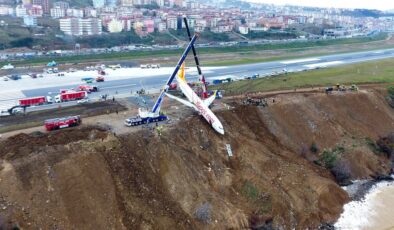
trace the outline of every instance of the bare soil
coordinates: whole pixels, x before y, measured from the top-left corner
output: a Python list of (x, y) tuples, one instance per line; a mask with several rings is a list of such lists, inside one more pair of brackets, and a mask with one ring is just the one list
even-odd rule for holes
[[(324, 149), (342, 145), (346, 151), (339, 158), (348, 160), (352, 178), (367, 178), (389, 172), (391, 168), (389, 160), (368, 148), (364, 137), (376, 139), (394, 130), (394, 112), (385, 101), (383, 88), (377, 87), (354, 93), (326, 95), (314, 92), (270, 95), (267, 99), (272, 101), (268, 107), (247, 106), (241, 105), (239, 100), (223, 101), (223, 109), (216, 112), (226, 131), (226, 136), (219, 136), (197, 115), (190, 115), (180, 121), (164, 127), (160, 135), (155, 130), (147, 129), (121, 135), (95, 127), (81, 127), (49, 133), (18, 134), (0, 142), (0, 217), (2, 227), (18, 226), (24, 229), (233, 229), (255, 228), (272, 225), (280, 229), (315, 229), (322, 223), (332, 223), (339, 217), (343, 206), (349, 199), (347, 193), (339, 187), (330, 171), (314, 163)], [(313, 141), (321, 150), (314, 154), (302, 147), (310, 146)], [(225, 144), (230, 143), (234, 156), (228, 157)]]

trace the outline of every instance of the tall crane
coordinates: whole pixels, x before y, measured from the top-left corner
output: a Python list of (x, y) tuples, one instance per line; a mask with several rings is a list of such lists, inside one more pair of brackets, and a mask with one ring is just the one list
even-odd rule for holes
[[(192, 49), (193, 53), (195, 62), (197, 69), (199, 77), (199, 79), (202, 84), (202, 91), (203, 89), (202, 96), (201, 94), (202, 99), (206, 99), (208, 96), (207, 90), (207, 86), (204, 75), (203, 76), (202, 71), (200, 65), (200, 64), (196, 50), (193, 44)], [(186, 15), (184, 15), (183, 18), (186, 30), (188, 35), (189, 41), (193, 40), (192, 39), (191, 33), (189, 27)]]
[(175, 68), (173, 72), (161, 90), (160, 94), (151, 111), (144, 110), (143, 108), (139, 108), (139, 116), (131, 118), (125, 120), (125, 126), (133, 126), (145, 124), (152, 122), (156, 122), (165, 120), (168, 118), (164, 115), (160, 114), (160, 109), (163, 99), (169, 88), (171, 84), (185, 60), (188, 54), (193, 47), (199, 35), (200, 34), (195, 34), (184, 51)]

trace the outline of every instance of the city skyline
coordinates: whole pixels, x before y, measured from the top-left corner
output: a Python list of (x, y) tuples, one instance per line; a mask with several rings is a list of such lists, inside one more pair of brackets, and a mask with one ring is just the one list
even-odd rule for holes
[(374, 1), (364, 0), (345, 0), (347, 1), (339, 0), (322, 1), (310, 0), (246, 0), (247, 2), (260, 3), (272, 4), (279, 5), (287, 5), (285, 4), (304, 6), (320, 7), (327, 8), (325, 7), (346, 8), (355, 8), (376, 9), (385, 11), (394, 9), (394, 1), (390, 0), (378, 0)]

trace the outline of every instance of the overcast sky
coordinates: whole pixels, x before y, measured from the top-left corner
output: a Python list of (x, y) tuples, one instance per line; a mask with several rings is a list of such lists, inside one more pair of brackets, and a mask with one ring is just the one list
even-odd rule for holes
[(348, 8), (362, 8), (373, 9), (386, 10), (390, 10), (394, 9), (394, 0), (248, 0), (246, 1), (260, 3), (276, 4), (285, 5), (283, 4), (299, 5), (310, 6), (325, 7)]

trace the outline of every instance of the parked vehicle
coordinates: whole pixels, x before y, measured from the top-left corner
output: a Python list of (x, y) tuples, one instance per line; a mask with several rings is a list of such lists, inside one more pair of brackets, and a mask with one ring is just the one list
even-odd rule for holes
[(57, 66), (57, 63), (54, 61), (52, 61), (48, 63), (47, 66), (48, 67), (53, 67)]
[(104, 77), (100, 76), (96, 78), (96, 82), (104, 82), (105, 78), (104, 80)]
[(82, 78), (81, 80), (87, 82), (88, 81), (92, 81), (95, 79), (92, 77), (84, 77), (86, 78)]
[(77, 91), (84, 91), (88, 93), (95, 92), (99, 91), (98, 88), (99, 87), (86, 85), (80, 85), (82, 86), (78, 86)]
[(167, 120), (168, 118), (168, 117), (164, 115), (160, 115), (156, 117), (138, 117), (130, 118), (125, 120), (125, 125), (129, 127), (134, 126), (136, 126), (144, 124), (153, 123)]
[(223, 81), (219, 79), (214, 79), (216, 80), (213, 80), (212, 84), (213, 82), (213, 85), (221, 84)]
[(77, 104), (81, 104), (88, 103), (90, 100), (87, 98), (83, 99), (79, 100), (78, 99)]
[(4, 110), (0, 110), (0, 117), (4, 117), (12, 115), (8, 112), (10, 111)]
[(82, 121), (81, 120), (80, 116), (71, 116), (67, 117), (50, 119), (49, 119), (45, 121), (45, 127), (47, 131), (50, 131), (64, 128), (76, 126), (80, 125)]
[(34, 79), (35, 78), (37, 78), (37, 74), (33, 73), (29, 74), (30, 77)]
[(21, 76), (17, 74), (14, 74), (8, 77), (12, 80), (17, 80), (21, 79)]
[(67, 91), (65, 92), (60, 94), (56, 96), (54, 101), (57, 103), (70, 101), (79, 100), (86, 98), (87, 98), (87, 92), (83, 91), (78, 92), (74, 91)]
[(26, 106), (24, 107), (30, 106), (34, 106), (46, 104), (52, 103), (52, 97), (48, 96), (38, 96), (40, 97), (35, 97), (20, 99), (19, 101), (19, 105), (22, 106)]

